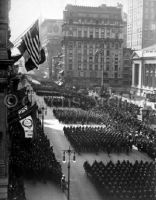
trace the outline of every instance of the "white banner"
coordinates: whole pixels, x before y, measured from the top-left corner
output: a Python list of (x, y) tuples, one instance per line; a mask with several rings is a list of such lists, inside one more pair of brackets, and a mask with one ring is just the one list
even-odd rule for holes
[(32, 138), (33, 136), (33, 121), (31, 116), (29, 116), (21, 120), (20, 121), (20, 122), (24, 130), (25, 134), (25, 138)]

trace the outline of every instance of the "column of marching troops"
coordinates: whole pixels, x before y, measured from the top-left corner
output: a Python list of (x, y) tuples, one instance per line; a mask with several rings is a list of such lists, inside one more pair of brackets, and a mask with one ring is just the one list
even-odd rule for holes
[(48, 180), (57, 183), (55, 184), (59, 184), (62, 176), (62, 172), (61, 165), (56, 159), (55, 155), (53, 151), (53, 146), (51, 146), (49, 140), (45, 134), (42, 128), (41, 122), (33, 113), (33, 120), (36, 125), (36, 131), (35, 129), (36, 135), (32, 138), (25, 138), (25, 134), (23, 129), (19, 121), (16, 122), (9, 127), (9, 131), (11, 138), (10, 151), (9, 168), (10, 170), (9, 175), (9, 200), (17, 199), (18, 200), (25, 200), (24, 184), (23, 179), (28, 179), (36, 181), (41, 181), (45, 183), (47, 179)]
[(81, 124), (94, 124), (105, 125), (105, 127), (93, 127), (77, 125), (79, 126), (63, 126), (64, 133), (71, 144), (78, 153), (87, 152), (95, 152), (97, 153), (101, 151), (108, 153), (121, 153), (123, 152), (128, 154), (132, 149), (133, 146), (137, 147), (139, 151), (147, 153), (154, 160), (150, 162), (136, 161), (133, 164), (128, 161), (124, 161), (115, 163), (110, 162), (106, 164), (96, 161), (92, 164), (88, 164), (87, 160), (84, 164), (84, 168), (86, 172), (92, 179), (96, 186), (100, 186), (105, 195), (111, 195), (111, 197), (115, 197), (121, 199), (129, 199), (127, 200), (135, 199), (152, 200), (156, 199), (155, 187), (156, 181), (156, 177), (155, 172), (156, 168), (155, 157), (156, 159), (155, 136), (155, 132), (145, 124), (137, 119), (140, 109), (140, 107), (130, 103), (126, 103), (126, 108), (121, 105), (119, 107), (115, 100), (111, 99), (109, 102), (104, 102), (103, 106), (93, 108), (91, 111), (77, 110), (69, 108), (70, 109), (54, 108), (53, 110), (55, 117), (62, 123), (70, 124), (74, 123)]
[[(118, 105), (113, 99), (108, 102), (104, 102), (103, 106), (95, 107), (89, 106), (90, 110), (84, 103), (83, 108), (87, 108), (87, 111), (76, 108), (54, 108), (53, 111), (56, 118), (58, 118), (61, 123), (70, 124), (98, 124), (103, 127), (84, 127), (80, 126), (76, 127), (72, 126), (64, 126), (64, 133), (75, 149), (78, 153), (85, 152), (95, 152), (97, 153), (101, 151), (109, 153), (119, 153), (123, 152), (128, 153), (132, 150), (132, 146), (135, 145), (139, 151), (145, 152), (154, 160), (156, 156), (156, 151), (154, 147), (155, 137), (154, 132), (142, 122), (138, 121), (136, 117), (140, 109), (136, 105), (127, 103), (126, 108)], [(32, 139), (25, 139), (23, 128), (19, 122), (14, 123), (10, 128), (9, 132), (10, 132), (12, 144), (11, 143), (10, 168), (10, 185), (9, 183), (10, 199), (17, 197), (16, 199), (24, 199), (23, 186), (21, 177), (32, 179), (36, 179), (45, 181), (49, 179), (59, 184), (62, 176), (61, 166), (60, 163), (56, 160), (55, 155), (48, 139), (45, 135), (39, 119), (35, 118), (37, 136)], [(121, 199), (155, 199), (153, 186), (155, 183), (155, 175), (154, 171), (155, 167), (155, 163), (153, 162), (146, 163), (137, 161), (133, 164), (127, 161), (114, 163), (110, 162), (105, 165), (103, 162), (98, 163), (95, 161), (92, 165), (87, 162), (84, 163), (84, 170), (91, 176), (93, 181), (104, 189), (105, 193), (117, 196)], [(52, 107), (51, 101), (45, 97), (44, 99), (48, 106)], [(129, 176), (133, 174), (136, 176)], [(88, 101), (85, 102), (89, 105)]]

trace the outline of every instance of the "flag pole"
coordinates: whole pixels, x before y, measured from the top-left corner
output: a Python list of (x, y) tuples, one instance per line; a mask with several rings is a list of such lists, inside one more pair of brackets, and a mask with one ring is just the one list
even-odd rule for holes
[(32, 26), (33, 26), (36, 21), (36, 19), (32, 24), (21, 33), (13, 42), (13, 43), (16, 48), (17, 44), (19, 44), (19, 42), (21, 39), (25, 34), (25, 33), (29, 31)]

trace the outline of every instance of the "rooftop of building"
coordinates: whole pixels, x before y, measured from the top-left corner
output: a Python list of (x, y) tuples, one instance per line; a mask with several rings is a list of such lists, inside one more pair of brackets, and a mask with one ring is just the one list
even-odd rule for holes
[(58, 23), (62, 24), (63, 22), (63, 20), (61, 19), (44, 19), (41, 23), (41, 25), (42, 27), (48, 24), (53, 24)]
[(105, 4), (103, 4), (97, 7), (88, 6), (84, 6), (78, 5), (67, 4), (65, 8), (65, 10), (72, 11), (85, 11), (96, 12), (94, 11), (101, 12), (105, 12), (103, 11), (109, 12), (113, 11), (114, 12), (121, 12), (122, 8), (122, 6), (123, 5), (119, 4), (116, 6), (108, 6)]
[(155, 59), (156, 55), (156, 44), (153, 45), (145, 48), (144, 48), (140, 50), (134, 51), (133, 56), (133, 58), (136, 56), (140, 57), (138, 58), (147, 57), (154, 57)]

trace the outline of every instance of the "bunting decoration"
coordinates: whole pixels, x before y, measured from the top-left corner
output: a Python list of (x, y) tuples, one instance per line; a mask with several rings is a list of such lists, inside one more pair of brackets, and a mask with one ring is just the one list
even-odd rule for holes
[[(24, 130), (25, 134), (25, 138), (32, 138), (33, 136), (33, 121), (31, 116), (29, 115), (24, 118), (20, 120), (20, 122)], [(28, 107), (26, 106), (24, 107), (20, 110), (19, 109), (18, 113), (20, 116), (21, 114), (26, 112), (28, 109)]]

